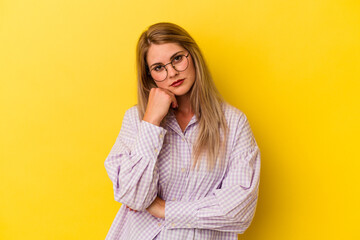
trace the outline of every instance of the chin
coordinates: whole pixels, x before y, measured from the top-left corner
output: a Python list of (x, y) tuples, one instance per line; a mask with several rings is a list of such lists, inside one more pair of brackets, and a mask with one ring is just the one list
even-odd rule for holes
[(182, 96), (188, 94), (190, 91), (190, 89), (186, 88), (178, 88), (180, 89), (176, 89), (171, 92), (176, 96)]

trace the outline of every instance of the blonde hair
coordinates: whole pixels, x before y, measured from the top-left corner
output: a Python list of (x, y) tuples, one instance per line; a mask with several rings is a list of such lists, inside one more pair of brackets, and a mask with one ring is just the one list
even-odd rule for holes
[[(200, 50), (198, 46), (194, 40), (184, 29), (177, 25), (170, 23), (163, 22), (152, 25), (142, 33), (137, 44), (136, 55), (137, 67), (138, 89), (138, 108), (140, 120), (144, 117), (150, 91), (152, 87), (157, 87), (154, 81), (148, 73), (149, 72), (146, 57), (150, 44), (177, 43), (187, 50), (190, 54), (193, 60), (196, 74), (196, 78), (194, 84), (190, 90), (190, 97), (191, 107), (199, 122), (199, 129), (197, 139), (193, 148), (193, 168), (197, 165), (199, 158), (206, 149), (208, 165), (208, 169), (214, 169), (217, 159), (221, 155), (220, 159), (224, 158), (227, 134), (228, 134), (228, 128), (222, 107), (224, 101), (214, 85), (213, 80)], [(219, 163), (223, 164), (223, 160)]]

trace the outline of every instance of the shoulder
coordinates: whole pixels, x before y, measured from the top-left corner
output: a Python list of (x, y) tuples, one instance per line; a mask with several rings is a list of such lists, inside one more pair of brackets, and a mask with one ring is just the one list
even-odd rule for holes
[(137, 104), (129, 108), (125, 111), (125, 115), (138, 116), (139, 116), (139, 112), (138, 109)]
[(222, 106), (225, 118), (227, 121), (229, 128), (233, 128), (232, 127), (245, 124), (247, 122), (247, 118), (245, 113), (239, 109), (233, 106), (226, 102), (224, 102)]
[(126, 110), (124, 117), (132, 118), (136, 119), (135, 118), (139, 119), (139, 114), (137, 105), (135, 105)]
[(136, 127), (137, 128), (140, 123), (139, 114), (137, 105), (135, 105), (126, 110), (122, 121), (122, 128), (129, 127)]
[(233, 106), (227, 103), (225, 103), (223, 107), (226, 120), (227, 120), (229, 131), (229, 137), (232, 142), (232, 146), (237, 146), (237, 151), (248, 151), (253, 148), (257, 145), (249, 123), (247, 117), (244, 112)]

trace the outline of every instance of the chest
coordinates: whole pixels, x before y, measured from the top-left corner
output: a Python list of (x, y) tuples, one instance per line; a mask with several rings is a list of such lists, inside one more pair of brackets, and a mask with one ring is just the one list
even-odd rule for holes
[(176, 119), (182, 131), (183, 132), (184, 132), (188, 124), (192, 118), (194, 114), (189, 114), (185, 115), (179, 114), (175, 114)]
[(190, 126), (183, 135), (169, 129), (164, 140), (161, 152), (158, 157), (159, 185), (158, 194), (165, 199), (178, 199), (187, 200), (196, 199), (201, 196), (205, 196), (218, 186), (221, 182), (225, 169), (217, 166), (213, 172), (208, 172), (206, 159), (202, 159), (199, 168), (192, 169), (192, 149), (196, 139), (197, 129)]

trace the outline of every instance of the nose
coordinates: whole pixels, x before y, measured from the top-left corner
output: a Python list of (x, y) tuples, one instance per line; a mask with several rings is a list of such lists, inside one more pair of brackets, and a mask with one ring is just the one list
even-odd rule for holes
[(179, 74), (178, 73), (178, 72), (170, 63), (167, 67), (168, 77), (171, 78)]

